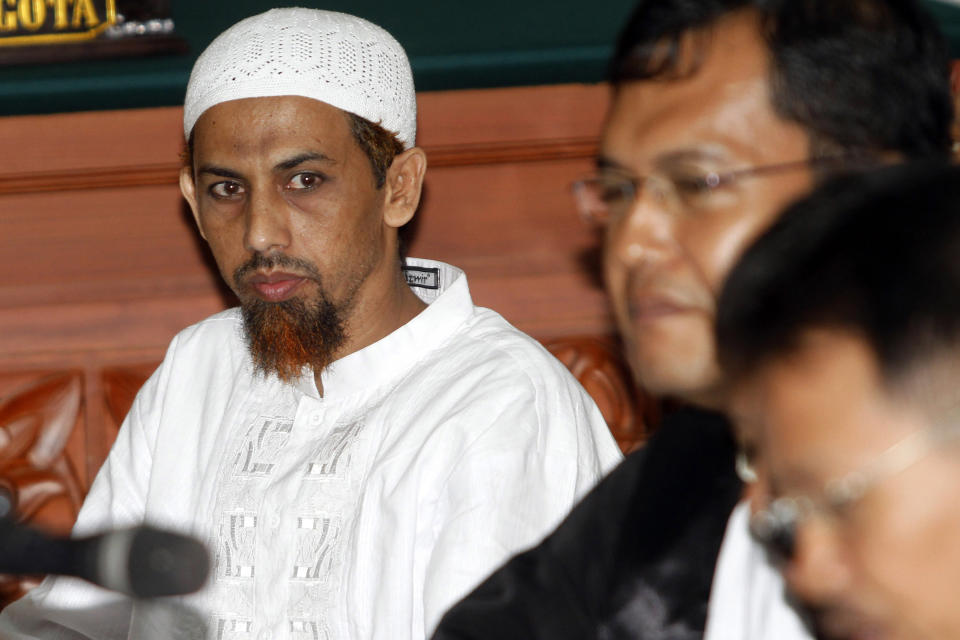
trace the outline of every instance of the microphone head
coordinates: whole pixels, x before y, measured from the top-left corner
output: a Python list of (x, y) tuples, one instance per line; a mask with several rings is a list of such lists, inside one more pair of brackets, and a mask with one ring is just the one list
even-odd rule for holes
[(200, 589), (206, 582), (210, 568), (209, 554), (203, 543), (192, 537), (147, 526), (141, 526), (109, 533), (101, 542), (100, 565), (99, 573), (103, 586), (140, 598), (147, 598), (187, 594)]
[(12, 487), (0, 478), (0, 521), (8, 518), (12, 519), (16, 508), (16, 494)]
[(132, 541), (130, 555), (130, 581), (132, 594), (138, 597), (153, 597), (191, 593), (201, 588), (206, 582), (210, 567), (209, 553), (203, 543), (192, 537), (148, 527), (138, 529)]

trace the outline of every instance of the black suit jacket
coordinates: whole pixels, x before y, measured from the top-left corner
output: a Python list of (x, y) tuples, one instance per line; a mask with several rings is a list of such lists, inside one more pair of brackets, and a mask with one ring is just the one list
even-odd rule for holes
[(661, 640), (689, 640), (702, 638), (714, 569), (729, 515), (739, 499), (742, 487), (734, 471), (735, 448), (728, 422), (720, 415), (693, 409), (683, 409), (671, 414), (644, 448), (630, 455), (585, 497), (560, 526), (537, 547), (514, 557), (447, 613), (439, 625), (433, 640), (526, 639), (562, 640), (583, 638)]

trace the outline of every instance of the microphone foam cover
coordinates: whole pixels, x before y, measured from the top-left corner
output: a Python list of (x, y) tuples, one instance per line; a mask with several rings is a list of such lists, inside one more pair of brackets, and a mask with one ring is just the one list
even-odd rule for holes
[(199, 540), (185, 535), (148, 527), (138, 527), (125, 531), (129, 536), (128, 540), (118, 540), (118, 552), (126, 547), (127, 568), (125, 589), (118, 589), (140, 598), (147, 598), (192, 593), (204, 585), (209, 573), (210, 561), (207, 549)]

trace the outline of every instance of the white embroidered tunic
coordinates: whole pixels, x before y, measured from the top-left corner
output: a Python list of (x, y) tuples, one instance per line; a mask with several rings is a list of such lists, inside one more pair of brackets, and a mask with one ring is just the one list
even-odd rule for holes
[[(463, 273), (443, 263), (409, 260), (408, 279), (429, 307), (385, 338), (332, 364), (322, 375), (323, 397), (309, 374), (294, 385), (253, 374), (237, 309), (220, 313), (181, 332), (171, 344), (163, 363), (140, 391), (107, 460), (93, 484), (75, 528), (75, 535), (142, 522), (188, 531), (208, 542), (215, 561), (206, 589), (170, 605), (193, 608), (207, 625), (207, 637), (219, 640), (370, 638), (396, 640), (425, 638), (444, 611), (511, 554), (540, 540), (621, 456), (594, 402), (558, 361), (492, 311), (473, 306)], [(0, 638), (155, 638), (159, 626), (172, 637), (193, 637), (188, 615), (166, 622), (149, 603), (128, 608), (113, 595), (74, 579), (49, 580), (0, 616)]]

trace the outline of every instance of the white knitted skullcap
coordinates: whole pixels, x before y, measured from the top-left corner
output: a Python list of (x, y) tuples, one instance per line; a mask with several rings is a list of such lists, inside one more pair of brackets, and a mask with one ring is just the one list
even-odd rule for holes
[(188, 139), (196, 122), (205, 111), (216, 104), (242, 98), (294, 95), (316, 99), (379, 124), (396, 135), (406, 149), (415, 145), (416, 125), (416, 99), (411, 69), (403, 48), (387, 31), (363, 19), (337, 12), (303, 8), (276, 9), (242, 20), (218, 36), (198, 58), (190, 76), (184, 106), (184, 136)]

